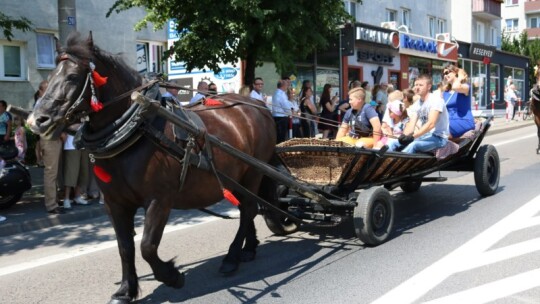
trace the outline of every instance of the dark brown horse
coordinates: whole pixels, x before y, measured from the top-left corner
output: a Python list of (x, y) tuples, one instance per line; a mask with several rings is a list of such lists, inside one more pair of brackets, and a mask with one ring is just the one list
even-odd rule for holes
[[(133, 143), (119, 151), (101, 153), (103, 157), (95, 159), (95, 171), (101, 191), (105, 194), (105, 206), (115, 230), (122, 263), (122, 279), (120, 288), (112, 295), (111, 303), (129, 303), (138, 296), (138, 279), (134, 263), (135, 251), (133, 236), (135, 212), (142, 207), (146, 212), (141, 249), (142, 256), (150, 264), (156, 279), (169, 286), (180, 288), (184, 283), (184, 276), (176, 269), (173, 261), (162, 261), (157, 252), (171, 209), (205, 208), (223, 199), (221, 184), (211, 170), (203, 170), (190, 166), (184, 184), (179, 191), (182, 166), (179, 161), (161, 148), (145, 134), (135, 140), (131, 140), (136, 133), (125, 141)], [(93, 44), (91, 35), (86, 39), (81, 39), (79, 34), (69, 36), (66, 48), (59, 49), (56, 68), (51, 74), (47, 90), (29, 118), (29, 123), (33, 131), (44, 136), (54, 136), (81, 117), (88, 116), (89, 120), (85, 125), (86, 136), (92, 138), (112, 136), (134, 104), (129, 97), (130, 92), (141, 86), (142, 78), (117, 57), (101, 50)], [(225, 106), (208, 107), (201, 104), (190, 108), (200, 116), (208, 132), (239, 150), (264, 162), (269, 162), (273, 155), (276, 138), (275, 128), (271, 115), (264, 105), (235, 94), (219, 96)], [(253, 260), (258, 242), (253, 219), (258, 213), (257, 202), (244, 199), (239, 193), (233, 192), (240, 201), (240, 227), (219, 270), (224, 273), (233, 273), (241, 261)], [(228, 176), (254, 193), (259, 193), (262, 176), (248, 165), (214, 147), (212, 151), (216, 170)], [(145, 123), (166, 135), (170, 140), (174, 140), (172, 124), (159, 116)], [(101, 76), (108, 77), (104, 85), (99, 86), (91, 72), (92, 65)], [(93, 91), (104, 107), (100, 110), (91, 107)]]
[(540, 154), (540, 71), (538, 71), (538, 79), (537, 84), (534, 85), (532, 91), (531, 89), (530, 110), (532, 114), (533, 112), (534, 117), (535, 125), (536, 123), (537, 129), (538, 145), (536, 151), (537, 154)]

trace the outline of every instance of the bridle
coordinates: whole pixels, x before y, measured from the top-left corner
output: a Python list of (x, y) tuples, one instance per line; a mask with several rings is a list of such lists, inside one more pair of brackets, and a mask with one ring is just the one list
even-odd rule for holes
[[(94, 63), (91, 60), (88, 64), (88, 70), (85, 82), (79, 96), (76, 100), (68, 109), (62, 120), (65, 125), (75, 122), (78, 120), (83, 119), (88, 120), (88, 116), (93, 110), (78, 110), (82, 103), (85, 99), (84, 96), (87, 90), (87, 87), (90, 86), (91, 94), (91, 98), (95, 98), (97, 91), (92, 76), (92, 72)], [(155, 79), (135, 88), (117, 96), (103, 105), (103, 108), (109, 106), (118, 102), (131, 95), (135, 91), (139, 91), (151, 86), (156, 83), (160, 81), (160, 79)], [(79, 65), (79, 62), (69, 54), (64, 53), (60, 57), (60, 61), (69, 60)]]
[[(78, 97), (74, 103), (69, 107), (65, 114), (63, 118), (63, 124), (67, 125), (77, 120), (88, 116), (89, 111), (85, 110), (82, 110), (77, 113), (76, 111), (81, 105), (84, 100), (84, 96), (87, 90), (88, 85), (90, 84), (92, 92), (96, 92), (91, 81), (91, 71), (88, 71), (84, 85)], [(68, 60), (78, 64), (80, 63), (77, 61), (68, 54), (64, 53), (64, 54), (60, 55), (60, 62)]]

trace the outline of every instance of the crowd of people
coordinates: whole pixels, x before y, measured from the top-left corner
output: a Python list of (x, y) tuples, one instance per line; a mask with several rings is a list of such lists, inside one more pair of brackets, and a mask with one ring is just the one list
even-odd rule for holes
[(475, 121), (472, 113), (469, 80), (466, 71), (450, 63), (443, 69), (443, 81), (438, 84), (438, 90), (432, 90), (434, 84), (430, 75), (422, 75), (416, 79), (411, 89), (401, 91), (394, 90), (393, 86), (383, 82), (374, 85), (372, 89), (367, 81), (362, 82), (358, 80), (351, 82), (347, 99), (340, 100), (330, 84), (324, 85), (320, 99), (315, 96), (310, 80), (304, 81), (297, 97), (290, 86), (290, 80), (286, 77), (279, 80), (271, 101), (263, 94), (263, 78), (256, 78), (249, 95), (253, 98), (265, 101), (271, 110), (276, 124), (277, 144), (293, 137), (314, 137), (318, 135), (323, 138), (335, 139), (359, 146), (378, 149), (387, 146), (390, 151), (399, 151), (411, 153), (432, 151), (445, 146), (449, 139), (462, 137), (475, 128)]

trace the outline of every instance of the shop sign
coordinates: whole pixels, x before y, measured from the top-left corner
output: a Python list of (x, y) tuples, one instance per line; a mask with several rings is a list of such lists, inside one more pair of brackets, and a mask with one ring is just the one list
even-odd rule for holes
[(383, 65), (393, 65), (393, 58), (395, 57), (390, 54), (378, 51), (372, 50), (358, 50), (357, 53), (357, 61), (360, 62), (369, 62), (378, 64)]
[(418, 37), (419, 38), (415, 38), (407, 34), (402, 34), (400, 41), (401, 41), (401, 47), (406, 49), (410, 49), (422, 52), (426, 52), (436, 54), (437, 52), (437, 45), (435, 40), (430, 40)]
[(411, 34), (401, 33), (400, 36), (400, 53), (410, 55), (441, 60), (456, 61), (458, 57), (458, 44), (450, 42), (442, 41), (431, 38)]
[(494, 56), (495, 52), (495, 47), (479, 44), (472, 43), (470, 47), (469, 58), (475, 60), (488, 61)]
[(396, 49), (399, 48), (399, 37), (398, 32), (389, 30), (379, 29), (369, 27), (361, 25), (356, 25), (356, 40), (362, 41), (389, 46)]

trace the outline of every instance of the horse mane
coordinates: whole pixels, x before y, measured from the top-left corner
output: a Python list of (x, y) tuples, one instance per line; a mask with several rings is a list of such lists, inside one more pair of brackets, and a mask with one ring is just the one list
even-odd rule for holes
[[(108, 70), (106, 74), (116, 74), (120, 79), (132, 81), (132, 83), (140, 84), (142, 82), (142, 78), (137, 71), (130, 67), (125, 61), (121, 54), (113, 54), (103, 50), (93, 43), (93, 41), (88, 39), (84, 39), (79, 32), (74, 31), (67, 37), (66, 46), (58, 50), (58, 56), (56, 59), (57, 64), (62, 58), (62, 54), (67, 54), (87, 63), (91, 61), (100, 61), (106, 66)], [(99, 71), (99, 73), (104, 73), (103, 71)]]

